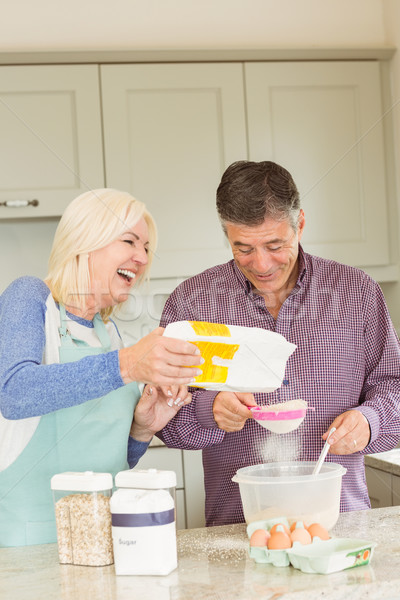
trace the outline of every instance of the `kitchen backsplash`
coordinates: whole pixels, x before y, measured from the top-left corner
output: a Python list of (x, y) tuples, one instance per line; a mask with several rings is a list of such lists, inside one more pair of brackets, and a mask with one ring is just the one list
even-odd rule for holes
[(55, 231), (58, 223), (58, 219), (22, 219), (11, 221), (0, 221), (0, 294), (15, 279), (24, 275), (30, 275), (44, 278), (47, 272), (48, 259)]
[(142, 337), (158, 327), (161, 315), (165, 302), (170, 294), (183, 279), (173, 278), (161, 279), (150, 280), (137, 289), (133, 288), (129, 300), (124, 304), (122, 309), (116, 311), (113, 318), (116, 322), (122, 338), (126, 345), (132, 344), (138, 341)]

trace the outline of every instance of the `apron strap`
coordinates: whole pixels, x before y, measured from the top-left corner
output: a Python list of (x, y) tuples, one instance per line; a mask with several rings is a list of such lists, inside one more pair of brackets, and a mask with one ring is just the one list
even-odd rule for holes
[(104, 322), (102, 318), (99, 313), (96, 313), (93, 320), (94, 329), (100, 341), (103, 348), (107, 351), (109, 351), (111, 347), (111, 342), (110, 337)]
[[(59, 330), (61, 345), (64, 347), (89, 346), (86, 342), (78, 338), (75, 338), (67, 328), (67, 318), (65, 306), (61, 303), (59, 304), (60, 314), (60, 325)], [(99, 339), (103, 351), (108, 352), (111, 347), (110, 337), (102, 318), (99, 313), (96, 313), (93, 320), (94, 331)]]
[(63, 346), (73, 347), (74, 345), (72, 340), (72, 336), (67, 328), (67, 320), (65, 306), (61, 303), (59, 304), (60, 316), (60, 324), (59, 331), (61, 343), (62, 347)]

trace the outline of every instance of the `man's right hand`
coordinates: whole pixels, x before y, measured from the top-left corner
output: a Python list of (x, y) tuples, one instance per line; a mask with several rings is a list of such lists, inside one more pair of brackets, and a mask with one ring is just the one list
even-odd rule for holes
[(213, 412), (214, 418), (219, 428), (227, 432), (231, 432), (240, 431), (244, 426), (247, 419), (253, 418), (251, 412), (246, 406), (257, 406), (253, 394), (249, 393), (229, 392), (219, 392), (214, 399), (213, 408)]

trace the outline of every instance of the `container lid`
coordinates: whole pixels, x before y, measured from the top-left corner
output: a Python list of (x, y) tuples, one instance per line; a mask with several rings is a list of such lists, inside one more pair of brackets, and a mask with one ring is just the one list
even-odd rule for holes
[(115, 479), (115, 485), (120, 488), (129, 488), (152, 489), (167, 488), (176, 487), (176, 475), (175, 471), (159, 470), (152, 468), (147, 470), (141, 469), (135, 469), (123, 471), (116, 474)]
[(109, 473), (102, 473), (90, 471), (84, 472), (66, 472), (54, 475), (51, 479), (51, 489), (63, 491), (73, 491), (92, 492), (112, 489), (113, 485), (112, 475)]
[(321, 471), (317, 474), (313, 476), (313, 470), (316, 463), (309, 461), (299, 461), (297, 462), (287, 462), (267, 463), (245, 467), (238, 469), (232, 480), (237, 483), (262, 485), (273, 484), (271, 485), (292, 484), (296, 483), (303, 484), (312, 481), (342, 477), (348, 470), (338, 463), (326, 462), (322, 465)]

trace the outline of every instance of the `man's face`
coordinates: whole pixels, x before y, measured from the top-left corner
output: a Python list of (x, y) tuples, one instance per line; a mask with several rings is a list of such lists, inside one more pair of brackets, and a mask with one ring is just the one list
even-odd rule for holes
[(252, 284), (255, 291), (263, 296), (278, 295), (282, 292), (282, 303), (296, 283), (297, 277), (297, 262), (300, 240), (303, 232), (305, 221), (303, 212), (301, 209), (296, 230), (294, 230), (289, 221), (277, 221), (267, 217), (262, 224), (254, 226), (248, 226), (229, 223), (225, 223), (227, 237), (231, 246), (234, 259), (238, 267)]

